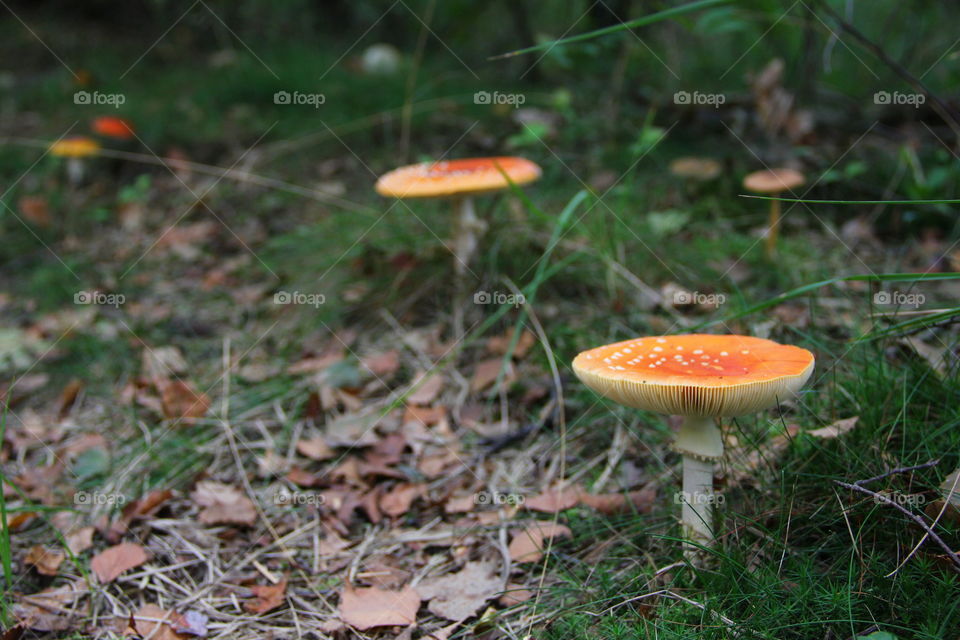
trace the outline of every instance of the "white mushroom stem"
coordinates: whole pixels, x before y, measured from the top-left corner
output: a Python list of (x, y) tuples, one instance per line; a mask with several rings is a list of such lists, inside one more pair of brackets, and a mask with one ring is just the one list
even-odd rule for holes
[(453, 321), (455, 338), (459, 339), (463, 334), (464, 329), (463, 324), (464, 287), (466, 274), (469, 269), (469, 264), (479, 245), (479, 237), (485, 232), (487, 225), (477, 217), (474, 206), (472, 197), (466, 196), (459, 199), (456, 203), (458, 211), (453, 251), (457, 294), (454, 301), (454, 314)]
[(458, 214), (456, 234), (454, 242), (455, 272), (461, 276), (466, 273), (470, 262), (479, 244), (479, 237), (486, 229), (486, 224), (477, 217), (474, 206), (472, 197), (467, 196), (460, 199), (457, 204)]
[(684, 538), (703, 545), (709, 545), (713, 539), (713, 504), (714, 500), (713, 489), (713, 476), (714, 464), (691, 456), (683, 456), (683, 478), (682, 521)]
[[(683, 475), (682, 514), (681, 519), (684, 537), (692, 542), (710, 546), (714, 538), (714, 526), (713, 515), (715, 499), (713, 489), (714, 461), (723, 455), (723, 445), (721, 432), (713, 418), (697, 416), (686, 416), (677, 435), (674, 446), (683, 456)], [(693, 553), (696, 548), (691, 545), (686, 551)]]
[(78, 186), (83, 182), (84, 174), (84, 164), (82, 159), (74, 157), (67, 158), (66, 167), (68, 182), (73, 186)]

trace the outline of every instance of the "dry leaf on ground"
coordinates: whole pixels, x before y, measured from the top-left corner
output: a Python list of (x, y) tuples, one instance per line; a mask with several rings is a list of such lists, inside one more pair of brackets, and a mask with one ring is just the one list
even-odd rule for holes
[(71, 628), (75, 622), (70, 615), (86, 615), (83, 610), (73, 611), (70, 606), (87, 592), (87, 585), (81, 580), (76, 581), (58, 587), (45, 589), (37, 593), (21, 596), (12, 608), (14, 618), (26, 627), (40, 632), (53, 631), (61, 631)]
[(552, 489), (540, 494), (525, 499), (522, 506), (531, 510), (549, 513), (554, 513), (574, 507), (580, 500), (583, 489), (575, 485), (559, 489)]
[(91, 568), (97, 576), (101, 583), (107, 583), (114, 580), (125, 571), (140, 566), (148, 560), (148, 556), (145, 550), (141, 545), (133, 543), (121, 543), (107, 549), (93, 557), (90, 564)]
[(503, 369), (503, 383), (510, 383), (515, 377), (515, 371), (512, 363), (507, 361), (505, 369), (503, 358), (493, 358), (477, 362), (471, 382), (471, 390), (474, 392), (482, 391), (494, 383)]
[(382, 626), (406, 626), (414, 624), (421, 600), (420, 594), (409, 586), (399, 591), (390, 591), (375, 587), (365, 588), (354, 588), (347, 586), (341, 595), (339, 610), (343, 621), (361, 631)]
[(823, 439), (831, 439), (836, 438), (848, 432), (854, 428), (859, 420), (859, 416), (838, 420), (827, 426), (807, 432), (811, 436)]
[(59, 568), (65, 558), (64, 553), (58, 550), (45, 547), (41, 545), (35, 545), (29, 549), (24, 561), (28, 565), (34, 566), (39, 574), (49, 576), (58, 576)]
[[(432, 403), (437, 397), (442, 389), (444, 382), (442, 376), (438, 374), (434, 374), (407, 397), (407, 402), (414, 405), (427, 405)], [(424, 374), (420, 374), (414, 384), (416, 386), (422, 378)]]
[(417, 586), (417, 590), (424, 599), (430, 600), (428, 607), (430, 611), (436, 615), (452, 621), (462, 621), (472, 616), (489, 600), (497, 596), (501, 591), (503, 582), (499, 576), (495, 575), (495, 567), (492, 563), (470, 562), (461, 571), (438, 578), (425, 580)]
[[(133, 636), (141, 638), (151, 638), (151, 640), (184, 640), (190, 636), (177, 633), (173, 628), (181, 622), (181, 616), (175, 612), (165, 610), (154, 604), (145, 604), (129, 619), (122, 622), (124, 636)], [(130, 627), (131, 619), (134, 626)]]
[(285, 599), (287, 583), (287, 579), (285, 578), (274, 585), (255, 585), (250, 588), (256, 598), (246, 602), (244, 606), (247, 611), (256, 614), (262, 614), (270, 611), (282, 605)]
[(656, 487), (648, 487), (642, 489), (625, 493), (591, 494), (583, 493), (580, 497), (581, 503), (602, 513), (608, 515), (625, 512), (649, 513), (656, 499)]
[(402, 483), (397, 485), (380, 498), (379, 506), (381, 511), (389, 516), (394, 517), (402, 516), (408, 512), (414, 500), (425, 492), (425, 485), (417, 483)]
[(210, 408), (210, 398), (205, 393), (199, 392), (189, 383), (179, 380), (174, 380), (163, 385), (161, 400), (164, 418), (181, 421), (185, 425), (191, 425), (199, 418), (203, 417)]
[(90, 526), (80, 528), (65, 535), (67, 546), (74, 555), (80, 554), (93, 546), (93, 535), (95, 531), (94, 527)]
[(296, 448), (299, 453), (304, 456), (311, 459), (320, 461), (332, 458), (336, 455), (334, 450), (327, 444), (324, 438), (319, 436), (308, 439), (302, 439), (297, 443)]
[(550, 544), (550, 540), (556, 537), (572, 537), (572, 531), (564, 525), (551, 522), (542, 522), (538, 521), (531, 523), (513, 537), (508, 548), (511, 559), (517, 562), (535, 562), (541, 559), (543, 555), (542, 551)]
[(503, 593), (497, 601), (501, 606), (508, 607), (518, 605), (529, 600), (534, 597), (534, 592), (521, 585), (511, 583), (506, 586)]
[(199, 506), (203, 507), (198, 517), (201, 523), (209, 525), (216, 524), (226, 524), (253, 525), (257, 518), (257, 513), (253, 502), (239, 490), (234, 487), (213, 480), (205, 480), (198, 483), (191, 497)]

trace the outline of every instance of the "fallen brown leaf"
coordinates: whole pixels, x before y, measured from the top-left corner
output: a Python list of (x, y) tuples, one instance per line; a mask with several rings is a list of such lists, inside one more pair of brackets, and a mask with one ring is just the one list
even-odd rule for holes
[(80, 528), (65, 535), (67, 546), (75, 556), (87, 550), (93, 546), (93, 536), (95, 529), (92, 525)]
[(414, 624), (416, 620), (416, 614), (421, 602), (421, 597), (413, 588), (407, 587), (399, 591), (384, 590), (376, 587), (364, 588), (354, 588), (348, 585), (341, 595), (339, 610), (344, 622), (361, 631), (382, 626), (406, 626)]
[(334, 450), (328, 445), (323, 437), (318, 436), (308, 439), (303, 439), (299, 440), (296, 446), (297, 451), (302, 455), (313, 460), (323, 461), (332, 458), (336, 455)]
[[(424, 382), (412, 393), (407, 398), (407, 402), (414, 405), (429, 405), (436, 399), (443, 387), (444, 382), (442, 376), (438, 374), (434, 374)], [(425, 374), (420, 374), (417, 378), (415, 384), (418, 384)]]
[(184, 640), (190, 636), (178, 633), (173, 628), (181, 622), (181, 616), (175, 612), (165, 610), (154, 604), (145, 604), (126, 621), (122, 622), (124, 636), (135, 636), (139, 638), (151, 638), (151, 640)]
[(831, 424), (808, 432), (810, 436), (823, 439), (834, 439), (848, 432), (854, 428), (859, 420), (859, 416), (838, 420)]
[[(487, 343), (487, 347), (490, 352), (498, 355), (502, 355), (506, 353), (513, 338), (514, 333), (514, 329), (510, 328), (501, 336), (495, 336), (489, 339)], [(528, 330), (524, 329), (521, 334), (514, 349), (511, 357), (518, 359), (523, 359), (536, 342), (535, 335)]]
[(279, 583), (272, 585), (255, 585), (251, 587), (255, 599), (247, 601), (244, 606), (248, 612), (256, 614), (263, 614), (277, 608), (283, 604), (286, 594), (287, 580), (285, 576)]
[(60, 550), (50, 549), (41, 545), (35, 545), (29, 549), (24, 561), (28, 565), (34, 566), (39, 574), (49, 576), (54, 576), (58, 575), (60, 566), (66, 557)]
[(378, 354), (366, 357), (361, 359), (361, 366), (375, 376), (379, 378), (389, 377), (399, 369), (400, 363), (400, 355), (398, 351), (394, 349)]
[(505, 368), (503, 358), (493, 358), (477, 362), (471, 382), (471, 390), (475, 392), (483, 390), (493, 384), (503, 369), (503, 383), (510, 383), (515, 377), (514, 367), (512, 363), (508, 361)]
[(438, 578), (425, 580), (417, 586), (417, 590), (424, 599), (430, 600), (428, 609), (436, 615), (452, 621), (462, 621), (474, 615), (489, 600), (495, 597), (501, 591), (502, 581), (495, 573), (494, 564), (479, 562), (468, 562), (461, 571)]
[(37, 195), (26, 195), (21, 197), (18, 203), (18, 207), (22, 216), (28, 221), (42, 228), (49, 228), (52, 223), (47, 199), (43, 196)]
[(90, 565), (101, 583), (111, 582), (127, 570), (140, 566), (148, 560), (148, 556), (145, 550), (141, 545), (133, 543), (123, 543), (108, 548), (92, 558)]
[(520, 585), (509, 583), (504, 590), (498, 601), (501, 606), (508, 607), (517, 605), (527, 601), (534, 597), (534, 592)]
[(76, 401), (79, 394), (83, 387), (83, 383), (77, 379), (73, 379), (66, 385), (61, 393), (58, 412), (58, 419), (61, 421), (68, 416)]
[(546, 548), (552, 539), (556, 537), (572, 537), (572, 531), (564, 525), (551, 522), (536, 521), (528, 525), (521, 531), (515, 534), (508, 547), (511, 559), (516, 562), (536, 562), (543, 557), (542, 551)]
[(401, 483), (394, 487), (380, 498), (379, 506), (381, 511), (391, 517), (397, 517), (406, 514), (409, 510), (414, 500), (425, 492), (425, 485), (416, 483)]
[(182, 424), (188, 426), (194, 424), (197, 419), (203, 417), (210, 408), (210, 398), (205, 394), (196, 390), (190, 383), (179, 380), (175, 380), (165, 384), (162, 389), (161, 404), (165, 418), (178, 421)]
[(548, 513), (554, 513), (574, 507), (580, 501), (583, 490), (578, 486), (572, 486), (559, 489), (553, 489), (537, 495), (525, 499), (522, 506), (528, 509)]
[(205, 480), (198, 483), (191, 497), (195, 503), (203, 508), (198, 517), (201, 523), (209, 525), (216, 524), (234, 524), (250, 526), (256, 522), (257, 516), (255, 506), (251, 500), (239, 490), (232, 486), (211, 480)]
[(71, 606), (87, 592), (87, 585), (81, 580), (77, 580), (70, 583), (57, 587), (48, 588), (34, 594), (21, 596), (13, 606), (13, 617), (25, 627), (41, 632), (56, 631), (63, 631), (71, 628), (75, 623), (71, 616), (78, 615), (84, 615), (85, 606), (78, 609)]
[(639, 490), (626, 493), (590, 494), (584, 493), (580, 495), (580, 502), (606, 515), (625, 512), (649, 513), (656, 499), (656, 487), (646, 487)]

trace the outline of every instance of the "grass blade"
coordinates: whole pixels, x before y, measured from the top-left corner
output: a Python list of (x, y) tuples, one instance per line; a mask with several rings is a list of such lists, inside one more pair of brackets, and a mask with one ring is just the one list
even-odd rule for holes
[(547, 49), (566, 44), (597, 38), (627, 29), (643, 26), (676, 16), (708, 7), (729, 2), (731, 0), (697, 0), (697, 1), (671, 8), (619, 24), (537, 45), (491, 57), (491, 60), (507, 58)]

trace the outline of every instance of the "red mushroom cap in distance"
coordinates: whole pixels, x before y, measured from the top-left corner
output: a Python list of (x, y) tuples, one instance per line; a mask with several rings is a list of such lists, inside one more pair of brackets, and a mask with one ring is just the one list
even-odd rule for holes
[(575, 374), (588, 386), (600, 394), (626, 406), (672, 415), (715, 417), (745, 415), (768, 407), (795, 394), (811, 375), (814, 365), (814, 354), (804, 349), (754, 337), (735, 335), (688, 334), (684, 335), (635, 338), (582, 352), (573, 361)]
[(380, 177), (376, 184), (376, 190), (380, 195), (401, 198), (423, 198), (473, 194), (504, 189), (510, 186), (500, 170), (507, 175), (513, 183), (520, 185), (534, 181), (541, 176), (541, 168), (531, 161), (518, 157), (492, 157), (488, 158), (473, 158), (409, 165), (394, 170)]
[(111, 116), (100, 116), (93, 120), (91, 126), (94, 132), (102, 136), (124, 140), (128, 140), (134, 138), (133, 128), (130, 122), (122, 118)]

